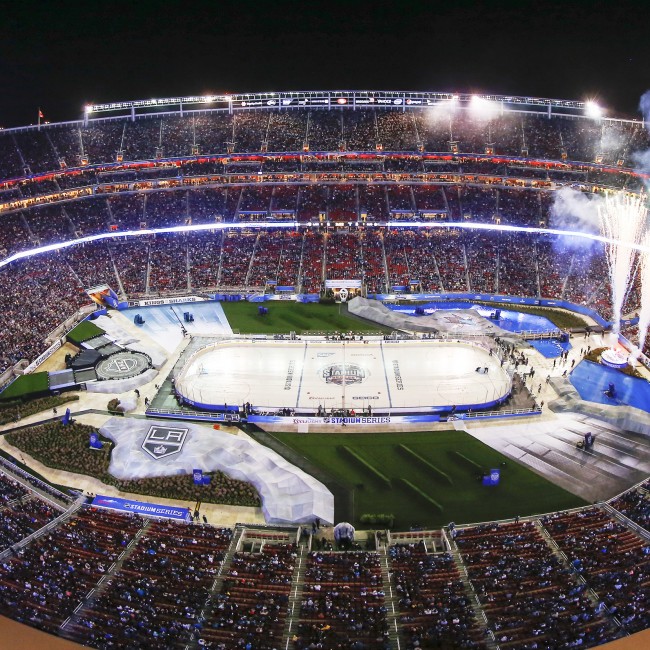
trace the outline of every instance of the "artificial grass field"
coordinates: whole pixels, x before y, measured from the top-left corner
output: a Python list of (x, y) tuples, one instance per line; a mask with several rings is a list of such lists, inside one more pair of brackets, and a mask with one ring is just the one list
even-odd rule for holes
[[(585, 501), (555, 485), (492, 449), (464, 432), (456, 431), (443, 432), (302, 434), (282, 433), (273, 435), (347, 487), (353, 495), (350, 506), (355, 524), (363, 514), (395, 514), (394, 529), (404, 530), (414, 525), (439, 526), (454, 520), (457, 524), (487, 521), (543, 513), (586, 505)], [(485, 487), (475, 476), (481, 472), (472, 462), (486, 470), (501, 468), (501, 483), (497, 486)], [(403, 444), (421, 459), (402, 449)], [(370, 469), (354, 456), (361, 456)], [(427, 497), (438, 503), (440, 508), (428, 501)], [(385, 484), (382, 475), (390, 480), (390, 485)], [(413, 487), (425, 494), (420, 496)]]
[[(241, 302), (222, 302), (221, 305), (232, 329), (244, 334), (274, 334), (295, 332), (299, 334), (311, 332), (351, 332), (359, 333), (378, 332), (382, 333), (392, 331), (380, 325), (368, 322), (348, 314), (346, 305), (311, 303), (299, 303), (292, 301), (269, 301), (262, 303)], [(270, 311), (263, 316), (258, 315), (258, 308), (261, 304)]]
[(105, 333), (104, 331), (95, 324), (88, 320), (84, 320), (71, 330), (67, 335), (68, 340), (75, 345), (78, 345), (82, 342), (101, 335)]
[(48, 372), (34, 372), (17, 377), (11, 384), (0, 393), (0, 400), (9, 400), (25, 398), (36, 395), (46, 394), (49, 389)]
[[(375, 323), (361, 319), (348, 313), (346, 304), (299, 303), (292, 301), (269, 301), (262, 303), (252, 303), (245, 301), (237, 302), (222, 302), (221, 305), (233, 330), (238, 331), (243, 334), (272, 334), (296, 332), (297, 334), (323, 332), (346, 332), (365, 333), (374, 332), (386, 333), (392, 330)], [(548, 319), (561, 329), (584, 326), (585, 322), (582, 317), (564, 310), (504, 303), (488, 303), (492, 307), (502, 307), (506, 309), (542, 316)], [(261, 304), (268, 309), (269, 313), (263, 316), (258, 315), (258, 308)]]

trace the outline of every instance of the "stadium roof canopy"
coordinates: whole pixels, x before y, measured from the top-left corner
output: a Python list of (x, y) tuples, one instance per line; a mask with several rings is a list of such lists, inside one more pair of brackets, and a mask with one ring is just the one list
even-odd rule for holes
[(594, 102), (502, 95), (440, 92), (345, 90), (333, 91), (295, 91), (229, 94), (219, 94), (179, 97), (159, 98), (86, 105), (84, 111), (86, 119), (92, 114), (103, 113), (127, 113), (160, 112), (172, 109), (182, 112), (187, 108), (194, 110), (203, 108), (229, 110), (252, 109), (333, 108), (382, 108), (403, 109), (454, 105), (460, 108), (470, 108), (477, 98), (485, 102), (490, 102), (499, 111), (519, 111), (542, 112), (552, 115), (556, 114), (582, 116), (586, 114), (593, 117)]

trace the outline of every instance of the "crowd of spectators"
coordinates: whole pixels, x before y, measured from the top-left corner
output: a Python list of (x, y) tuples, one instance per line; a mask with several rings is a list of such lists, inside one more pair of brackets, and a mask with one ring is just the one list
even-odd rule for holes
[(189, 288), (188, 267), (189, 261), (186, 237), (163, 234), (154, 237), (150, 245), (148, 294), (156, 293), (160, 294), (172, 291), (183, 291), (187, 292)]
[(10, 502), (19, 500), (29, 495), (29, 491), (20, 483), (4, 473), (0, 472), (0, 507), (4, 507)]
[(270, 230), (260, 234), (253, 259), (247, 285), (251, 287), (264, 288), (270, 281), (280, 286), (296, 286), (299, 272), (302, 236), (294, 231), (276, 231)]
[(488, 626), (500, 647), (533, 648), (590, 646), (602, 642), (611, 634), (609, 622), (604, 618), (586, 592), (586, 586), (575, 578), (559, 557), (554, 554), (534, 522), (530, 521), (504, 524), (488, 524), (451, 531), (472, 584), (488, 620)]
[(224, 287), (242, 288), (246, 286), (252, 258), (258, 243), (258, 232), (253, 232), (234, 231), (224, 236), (219, 275), (219, 286)]
[(362, 255), (362, 280), (369, 293), (380, 293), (386, 284), (386, 276), (383, 243), (383, 235), (380, 231), (369, 229), (360, 234)]
[(111, 288), (119, 290), (119, 283), (117, 279), (116, 271), (107, 242), (97, 241), (83, 244), (65, 249), (63, 255), (66, 261), (84, 288), (90, 288), (107, 283)]
[(200, 645), (225, 650), (232, 648), (271, 650), (280, 648), (288, 611), (289, 596), (292, 585), (295, 567), (298, 555), (296, 545), (290, 543), (264, 544), (259, 552), (236, 552), (233, 557), (219, 593), (206, 608), (200, 628), (197, 633)]
[(640, 486), (640, 488), (629, 490), (610, 502), (611, 506), (620, 512), (632, 521), (650, 532), (650, 494), (645, 487)]
[[(14, 544), (40, 529), (62, 513), (53, 506), (36, 496), (30, 497), (28, 496), (0, 507), (0, 553)], [(0, 487), (0, 500), (5, 496), (3, 483)]]
[(586, 580), (586, 584), (594, 590), (611, 614), (615, 616), (626, 631), (630, 633), (647, 628), (650, 622), (649, 606), (650, 602), (650, 545), (647, 540), (633, 532), (599, 508), (595, 507), (566, 513), (556, 513), (543, 518), (542, 522), (560, 548), (566, 555), (574, 570)]
[(363, 275), (362, 264), (362, 255), (360, 247), (360, 239), (357, 234), (348, 232), (335, 232), (327, 235), (325, 253), (327, 279), (361, 279)]
[(323, 234), (319, 232), (310, 231), (304, 234), (301, 268), (300, 286), (303, 293), (317, 293), (321, 291), (323, 283), (324, 238)]
[[(12, 549), (0, 563), (0, 614), (96, 648), (133, 647), (167, 648), (194, 645), (221, 650), (278, 650), (288, 627), (290, 597), (297, 587), (301, 606), (294, 611), (289, 643), (296, 649), (384, 650), (390, 646), (385, 583), (379, 552), (316, 550), (308, 553), (301, 585), (296, 585), (299, 549), (284, 533), (275, 536), (255, 529), (252, 541), (231, 556), (221, 579), (220, 572), (234, 531), (209, 525), (147, 519), (85, 506), (20, 549), (12, 545), (43, 527), (62, 512), (8, 475), (0, 472), (0, 550)], [(648, 627), (648, 575), (650, 544), (598, 506), (522, 521), (483, 524), (466, 528), (450, 524), (447, 532), (459, 554), (429, 552), (423, 541), (389, 544), (386, 564), (397, 607), (400, 633), (408, 650), (437, 647), (484, 648), (490, 645), (489, 632), (499, 647), (523, 649), (591, 647)], [(648, 515), (647, 482), (609, 503), (642, 527)], [(474, 595), (488, 622), (477, 619)], [(461, 561), (469, 583), (460, 576)]]
[[(325, 279), (360, 279), (370, 293), (390, 291), (396, 287), (403, 291), (478, 292), (559, 299), (592, 308), (608, 319), (612, 314), (608, 269), (604, 246), (574, 247), (557, 237), (545, 235), (534, 237), (520, 233), (481, 233), (477, 231), (357, 228), (326, 232), (318, 230), (261, 230), (152, 235), (83, 244), (11, 264), (0, 271), (8, 289), (0, 298), (0, 371), (23, 359), (32, 360), (47, 347), (43, 342), (47, 334), (89, 301), (83, 290), (104, 283), (129, 298), (195, 291), (234, 289), (262, 290), (269, 283), (295, 287), (306, 294), (322, 291)], [(624, 304), (624, 313), (638, 311), (641, 291), (636, 284)]]
[(426, 647), (485, 648), (485, 634), (479, 627), (468, 595), (461, 580), (459, 571), (451, 555), (447, 553), (427, 553), (425, 544), (421, 541), (416, 543), (396, 544), (389, 547), (392, 570), (392, 578), (398, 598), (401, 627), (409, 650)]
[(232, 530), (196, 524), (190, 524), (168, 521), (154, 521), (149, 524), (124, 562), (97, 597), (86, 603), (82, 610), (63, 628), (62, 633), (78, 642), (98, 648), (127, 647), (168, 648), (187, 644), (199, 626), (199, 619), (219, 570), (232, 535)]
[(30, 473), (20, 468), (7, 459), (0, 457), (0, 466), (10, 473), (12, 473), (28, 483), (38, 492), (42, 493), (53, 499), (57, 502), (63, 505), (70, 505), (74, 501), (74, 497), (68, 494), (63, 493), (58, 489), (43, 481), (37, 478)]
[(307, 561), (300, 612), (300, 620), (293, 638), (294, 648), (300, 650), (311, 648), (365, 650), (389, 648), (385, 600), (379, 554), (372, 552), (336, 552), (312, 551)]
[(0, 228), (0, 255), (4, 258), (18, 251), (33, 247), (33, 243), (30, 247), (30, 235), (28, 227), (22, 213), (11, 213), (4, 216)]
[(54, 328), (75, 313), (81, 306), (89, 304), (89, 299), (75, 275), (59, 254), (52, 253), (15, 262), (0, 270), (0, 285), (4, 288), (0, 293), (0, 373), (23, 359), (33, 360), (48, 347), (45, 339)]
[(648, 146), (648, 137), (643, 128), (636, 124), (617, 122), (598, 123), (586, 118), (547, 117), (531, 113), (505, 113), (486, 120), (477, 120), (466, 111), (451, 113), (444, 110), (362, 110), (352, 111), (293, 109), (282, 111), (243, 111), (232, 114), (222, 111), (189, 112), (184, 115), (141, 115), (134, 120), (126, 119), (104, 120), (81, 126), (77, 123), (45, 125), (38, 130), (4, 133), (0, 142), (0, 176), (7, 178), (56, 170), (63, 164), (69, 167), (90, 164), (114, 162), (119, 154), (126, 160), (148, 160), (164, 156), (186, 156), (202, 154), (302, 151), (305, 147), (312, 151), (415, 151), (486, 153), (591, 162), (598, 160), (612, 166), (631, 151)]
[[(43, 295), (51, 296), (104, 282), (132, 298), (195, 289), (260, 288), (269, 280), (310, 293), (322, 289), (324, 279), (362, 278), (371, 292), (414, 286), (423, 291), (472, 291), (562, 299), (596, 309), (605, 318), (612, 317), (608, 268), (603, 245), (581, 247), (557, 237), (444, 231), (385, 231), (364, 234), (278, 233), (233, 231), (223, 236), (217, 233), (124, 240), (69, 249), (64, 256), (68, 264), (54, 263), (55, 274)], [(217, 147), (227, 142), (251, 151), (283, 145), (282, 126), (290, 127), (287, 144), (337, 150), (343, 143), (370, 148), (443, 144), (457, 141), (474, 150), (485, 140), (510, 147), (532, 150), (541, 146), (534, 133), (547, 128), (558, 136), (547, 141), (569, 151), (584, 149), (584, 141), (596, 142), (602, 151), (643, 137), (637, 130), (609, 124), (597, 134), (589, 123), (559, 119), (541, 121), (531, 114), (513, 123), (508, 115), (497, 118), (491, 126), (476, 124), (461, 116), (440, 121), (409, 113), (385, 111), (351, 113), (301, 110), (287, 113), (255, 112), (230, 116), (208, 112), (187, 117), (142, 117), (133, 122), (113, 121), (80, 128), (61, 126), (0, 136), (7, 146), (6, 169), (24, 165), (41, 171), (62, 159), (101, 158), (104, 147), (113, 154), (121, 148), (138, 158), (154, 157), (157, 149), (182, 152), (205, 141)], [(454, 219), (534, 225), (549, 223), (553, 197), (551, 192), (452, 185), (395, 184), (271, 186), (231, 186), (227, 188), (195, 188), (104, 196), (89, 195), (57, 205), (45, 205), (6, 215), (0, 228), (0, 250), (6, 255), (20, 249), (105, 231), (234, 220), (256, 213), (267, 218), (286, 210), (300, 221), (364, 221), (422, 217), (421, 213), (434, 209)], [(30, 308), (22, 313), (31, 321), (33, 310), (36, 334), (61, 322), (61, 311), (74, 312), (57, 300), (41, 300), (18, 279), (3, 301), (12, 304), (16, 291)], [(44, 347), (40, 340), (33, 344), (30, 324), (15, 336), (15, 309), (0, 315), (0, 320), (10, 323), (11, 345), (1, 347), (0, 371), (22, 358), (33, 359)], [(97, 183), (179, 174), (177, 167), (95, 173)], [(637, 310), (641, 297), (637, 280), (624, 307), (624, 314)], [(30, 183), (2, 191), (2, 197), (31, 195)], [(67, 184), (59, 177), (44, 181), (52, 191)], [(14, 274), (26, 261), (1, 272)], [(72, 282), (51, 288), (60, 279)]]
[(0, 563), (0, 613), (32, 626), (54, 633), (81, 602), (85, 600), (86, 595), (105, 573), (141, 527), (143, 522), (139, 516), (116, 514), (84, 508), (58, 527), (45, 533)]

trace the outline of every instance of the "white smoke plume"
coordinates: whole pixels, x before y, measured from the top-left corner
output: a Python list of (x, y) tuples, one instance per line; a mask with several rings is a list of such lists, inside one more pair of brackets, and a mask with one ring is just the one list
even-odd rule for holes
[[(646, 150), (639, 152), (635, 152), (632, 157), (637, 171), (648, 173), (650, 173), (650, 150)], [(645, 126), (649, 134), (650, 132), (650, 90), (644, 93), (641, 98), (639, 104), (639, 109), (643, 115)]]
[(646, 128), (650, 130), (650, 89), (641, 96), (639, 104), (639, 108), (644, 117)]
[[(600, 234), (600, 225), (599, 208), (604, 200), (598, 196), (581, 192), (568, 187), (564, 187), (554, 193), (554, 201), (550, 211), (550, 227), (557, 229), (579, 233)], [(595, 244), (594, 240), (581, 237), (570, 238), (565, 237), (557, 244), (564, 249), (569, 248), (591, 248)]]

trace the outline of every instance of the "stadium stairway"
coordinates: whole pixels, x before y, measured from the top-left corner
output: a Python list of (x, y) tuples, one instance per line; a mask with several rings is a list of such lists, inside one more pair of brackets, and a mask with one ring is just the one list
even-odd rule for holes
[(392, 588), (391, 579), (391, 568), (386, 546), (382, 543), (377, 546), (380, 558), (380, 562), (383, 586), (385, 597), (386, 616), (388, 625), (390, 646), (393, 650), (398, 650), (406, 645), (399, 623), (399, 608), (397, 600)]
[(496, 642), (493, 632), (488, 627), (488, 620), (473, 585), (470, 580), (468, 574), (467, 569), (462, 559), (456, 543), (449, 534), (445, 530), (449, 548), (449, 552), (452, 556), (460, 575), (460, 579), (464, 587), (466, 593), (469, 597), (471, 602), (477, 626), (481, 629), (486, 631), (486, 636), (484, 640), (486, 647), (490, 650), (497, 650), (499, 646)]
[[(52, 503), (60, 510), (66, 510), (70, 508), (70, 503), (58, 498), (55, 493), (50, 492), (46, 492), (37, 485), (28, 482), (20, 473), (12, 471), (11, 467), (7, 463), (0, 466), (0, 471), (11, 478), (24, 486), (28, 491), (36, 494), (46, 501)], [(86, 501), (83, 497), (77, 498), (78, 504), (77, 509)]]
[(12, 555), (16, 550), (28, 545), (34, 540), (60, 525), (72, 516), (86, 503), (86, 497), (80, 496), (68, 509), (64, 511), (57, 517), (47, 524), (0, 553), (0, 561)]
[[(147, 262), (146, 273), (145, 294), (150, 296), (150, 289), (151, 267), (151, 249), (149, 245), (147, 248)], [(145, 197), (146, 199), (146, 194)]]
[[(114, 257), (113, 257), (111, 249), (109, 245), (108, 249), (111, 262), (114, 271), (118, 286), (120, 299), (125, 299), (127, 295), (124, 288)], [(110, 205), (108, 201), (107, 204)]]
[(289, 600), (287, 612), (287, 618), (280, 647), (285, 648), (291, 647), (292, 630), (294, 622), (297, 624), (300, 618), (300, 613), (304, 584), (304, 580), (307, 563), (307, 558), (309, 551), (309, 546), (298, 531), (298, 556), (292, 579), (292, 588)]
[[(225, 554), (215, 578), (212, 584), (207, 598), (202, 609), (196, 619), (197, 623), (204, 623), (208, 609), (215, 595), (220, 593), (223, 584), (224, 576), (227, 575), (235, 553), (236, 553), (245, 530), (245, 526), (236, 526), (229, 546)], [(200, 647), (195, 632), (186, 648), (196, 648)]]
[[(75, 627), (80, 625), (80, 620), (86, 616), (86, 612), (92, 609), (93, 604), (97, 599), (106, 589), (110, 584), (113, 578), (118, 574), (127, 558), (131, 555), (136, 548), (140, 538), (144, 535), (151, 524), (151, 519), (145, 519), (143, 525), (136, 533), (127, 546), (118, 557), (116, 561), (110, 566), (108, 570), (75, 609), (72, 615), (67, 618), (60, 626), (58, 634), (63, 637), (69, 638), (74, 640), (78, 637), (75, 634)], [(89, 617), (92, 618), (92, 612)]]

